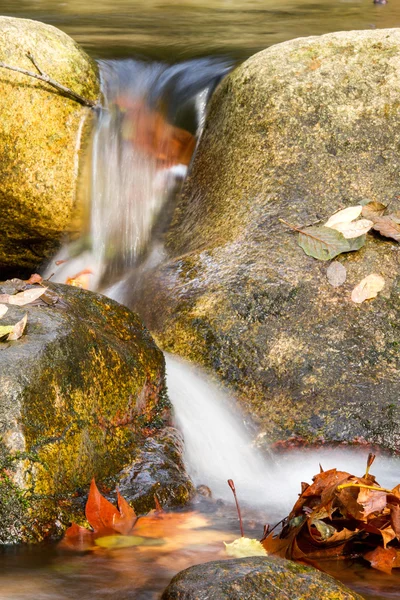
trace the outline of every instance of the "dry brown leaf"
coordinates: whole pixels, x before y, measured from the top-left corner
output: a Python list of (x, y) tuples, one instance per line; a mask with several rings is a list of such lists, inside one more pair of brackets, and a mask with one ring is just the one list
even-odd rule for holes
[(18, 322), (14, 325), (13, 330), (7, 337), (7, 341), (12, 341), (17, 340), (22, 336), (26, 326), (28, 316), (26, 313), (23, 318)]
[(400, 506), (398, 505), (390, 505), (390, 518), (392, 527), (396, 535), (397, 539), (399, 539), (400, 541)]
[(393, 548), (387, 548), (385, 549), (378, 546), (373, 551), (369, 552), (364, 555), (364, 559), (370, 562), (372, 567), (385, 573), (391, 574), (392, 568), (394, 567), (397, 556), (397, 551)]
[(350, 223), (346, 222), (337, 223), (329, 227), (340, 232), (347, 239), (356, 238), (367, 233), (374, 226), (374, 222), (371, 220), (365, 219), (361, 219)]
[(338, 287), (342, 285), (346, 281), (347, 273), (346, 267), (339, 262), (335, 261), (330, 264), (327, 270), (327, 277), (330, 284), (334, 287)]
[(0, 295), (0, 302), (4, 303), (18, 306), (22, 306), (26, 305), (35, 301), (43, 294), (44, 294), (47, 288), (45, 287), (40, 287), (34, 288), (27, 289), (14, 295), (4, 294)]
[(396, 222), (399, 220), (397, 218), (393, 218), (389, 215), (387, 216), (383, 216), (375, 219), (373, 229), (379, 232), (382, 236), (391, 238), (400, 243), (400, 223)]
[(2, 304), (0, 304), (0, 319), (7, 313), (8, 309), (8, 307), (6, 305)]
[(356, 303), (361, 303), (368, 299), (375, 298), (380, 291), (384, 288), (385, 282), (384, 278), (380, 275), (373, 273), (364, 278), (353, 290), (351, 296), (352, 301)]
[(386, 506), (387, 500), (387, 496), (385, 492), (367, 489), (368, 488), (360, 488), (357, 499), (357, 503), (363, 507), (363, 511), (364, 517), (375, 512), (381, 512)]
[(42, 283), (43, 279), (39, 274), (35, 273), (36, 274), (32, 274), (26, 282), (28, 284), (34, 284), (38, 283), (38, 284)]
[(331, 228), (340, 223), (349, 223), (353, 221), (359, 217), (362, 211), (363, 206), (359, 205), (355, 205), (357, 206), (352, 206), (339, 211), (333, 214), (324, 225)]
[(365, 218), (373, 221), (377, 218), (381, 217), (384, 213), (387, 207), (381, 203), (376, 201), (372, 201), (362, 207), (361, 215)]

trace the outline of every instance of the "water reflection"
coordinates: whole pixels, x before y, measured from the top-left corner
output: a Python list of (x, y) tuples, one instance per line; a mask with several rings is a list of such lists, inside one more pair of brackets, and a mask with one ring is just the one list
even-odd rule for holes
[(153, 58), (173, 61), (210, 54), (225, 55), (241, 60), (255, 52), (273, 44), (297, 37), (322, 34), (330, 31), (392, 27), (400, 27), (400, 3), (395, 0), (384, 6), (373, 4), (372, 0), (249, 0), (82, 0), (57, 1), (52, 0), (0, 0), (0, 14), (37, 19), (54, 25), (67, 32), (96, 57), (121, 57), (139, 53)]

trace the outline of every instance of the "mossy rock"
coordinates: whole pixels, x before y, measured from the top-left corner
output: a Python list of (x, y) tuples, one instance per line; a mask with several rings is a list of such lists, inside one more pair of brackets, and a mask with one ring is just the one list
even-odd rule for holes
[[(258, 427), (259, 439), (269, 443), (294, 438), (301, 442), (365, 442), (379, 444), (393, 450), (400, 450), (399, 361), (400, 335), (400, 245), (395, 241), (370, 233), (361, 251), (344, 254), (337, 259), (347, 268), (347, 283), (334, 289), (325, 275), (329, 264), (306, 256), (297, 243), (297, 235), (280, 222), (280, 218), (298, 227), (325, 221), (337, 210), (370, 199), (390, 204), (390, 211), (399, 210), (400, 52), (400, 29), (337, 33), (285, 42), (255, 55), (228, 76), (212, 97), (205, 129), (167, 237), (168, 260), (148, 273), (132, 306), (139, 311), (162, 348), (202, 364), (229, 384)], [(351, 288), (373, 271), (385, 277), (385, 288), (376, 299), (357, 305), (351, 301)]]
[[(25, 335), (15, 342), (0, 342), (0, 542), (37, 541), (62, 529), (69, 522), (72, 513), (86, 496), (91, 478), (95, 477), (99, 485), (112, 489), (117, 480), (118, 473), (136, 458), (147, 436), (153, 435), (170, 420), (170, 406), (166, 396), (164, 358), (138, 317), (128, 309), (102, 296), (69, 286), (52, 284), (38, 305), (11, 306), (1, 323), (6, 325), (16, 323), (26, 313), (28, 317)], [(8, 283), (0, 287), (0, 293), (11, 289)]]
[[(81, 150), (85, 144), (85, 138), (90, 128), (91, 109), (85, 107), (46, 84), (26, 75), (0, 67), (0, 146), (1, 150), (0, 173), (0, 272), (33, 271), (37, 265), (50, 256), (59, 242), (61, 234), (74, 226), (72, 221), (79, 219), (77, 203), (77, 182), (79, 171)], [(31, 54), (41, 69), (55, 80), (91, 101), (96, 101), (100, 95), (97, 65), (69, 36), (54, 27), (35, 21), (0, 16), (0, 62), (33, 72), (37, 72), (26, 53)]]
[(300, 600), (362, 600), (361, 596), (351, 591), (333, 578), (313, 568), (297, 564), (291, 561), (273, 557), (253, 557), (240, 559), (221, 560), (193, 566), (177, 574), (164, 592), (161, 600), (235, 600), (281, 600), (293, 598)]

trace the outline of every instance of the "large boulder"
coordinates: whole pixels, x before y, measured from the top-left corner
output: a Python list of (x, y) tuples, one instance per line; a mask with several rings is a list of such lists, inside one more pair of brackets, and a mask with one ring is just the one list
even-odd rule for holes
[[(0, 270), (2, 274), (24, 270), (30, 272), (54, 251), (62, 233), (73, 227), (70, 220), (76, 217), (77, 191), (80, 151), (89, 127), (87, 120), (92, 111), (48, 85), (29, 76), (4, 68), (0, 68), (0, 147), (1, 151), (0, 172)], [(71, 38), (54, 27), (35, 21), (0, 16), (0, 62), (36, 73), (36, 68), (26, 54), (31, 54), (41, 70), (58, 82), (91, 101), (96, 101), (99, 96), (99, 79), (96, 65)]]
[[(400, 317), (399, 243), (370, 233), (366, 245), (360, 251), (341, 255), (338, 259), (347, 269), (347, 283), (335, 290), (325, 276), (328, 264), (307, 256), (298, 245), (296, 237), (279, 219), (301, 227), (327, 219), (333, 212), (368, 198), (390, 204), (391, 212), (399, 208), (400, 54), (400, 29), (338, 33), (290, 41), (265, 50), (249, 59), (222, 82), (212, 99), (206, 124), (182, 197), (177, 206), (167, 238), (168, 260), (146, 274), (133, 302), (165, 351), (177, 353), (211, 369), (233, 388), (240, 401), (258, 425), (259, 439), (269, 443), (294, 437), (300, 441), (369, 442), (400, 450), (399, 377)], [(357, 305), (351, 301), (351, 290), (366, 274), (379, 272), (386, 280), (384, 291), (374, 300)]]
[[(28, 315), (26, 332), (19, 340), (0, 343), (0, 542), (33, 541), (42, 539), (68, 523), (75, 508), (74, 498), (85, 495), (92, 477), (112, 489), (121, 470), (126, 467), (138, 456), (147, 436), (153, 435), (170, 421), (169, 403), (166, 396), (164, 358), (138, 317), (126, 308), (102, 296), (69, 286), (46, 284), (49, 288), (36, 305), (11, 306), (1, 321), (2, 325), (17, 323), (24, 314)], [(0, 284), (0, 293), (12, 291), (12, 284)]]
[(292, 598), (300, 598), (304, 600), (362, 600), (361, 596), (351, 591), (333, 578), (313, 568), (275, 557), (252, 557), (240, 559), (221, 560), (193, 566), (177, 574), (164, 592), (161, 600), (234, 600), (280, 600)]

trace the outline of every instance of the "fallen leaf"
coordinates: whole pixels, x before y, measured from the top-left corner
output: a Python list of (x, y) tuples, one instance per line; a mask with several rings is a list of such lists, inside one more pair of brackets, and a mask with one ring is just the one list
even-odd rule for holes
[(334, 287), (340, 287), (346, 281), (347, 273), (346, 267), (339, 262), (334, 260), (329, 266), (327, 270), (327, 277), (330, 284)]
[(28, 289), (13, 295), (8, 294), (4, 294), (0, 295), (0, 302), (13, 305), (19, 306), (23, 306), (33, 302), (37, 300), (43, 294), (44, 294), (47, 288), (45, 287), (40, 287), (38, 288), (30, 288)]
[(390, 505), (390, 518), (392, 527), (395, 533), (398, 540), (400, 540), (400, 506), (398, 505)]
[(348, 239), (356, 238), (367, 233), (374, 225), (374, 221), (366, 219), (361, 219), (350, 223), (344, 222), (338, 223), (330, 227), (342, 233), (345, 238)]
[(87, 520), (93, 529), (95, 533), (105, 533), (114, 531), (114, 523), (120, 519), (121, 515), (116, 507), (100, 494), (94, 479), (92, 479), (88, 498), (85, 509), (85, 512)]
[(395, 561), (397, 557), (397, 551), (393, 548), (387, 548), (385, 549), (379, 546), (373, 550), (365, 554), (363, 558), (370, 562), (372, 567), (385, 573), (391, 574)]
[(387, 207), (381, 203), (376, 201), (372, 201), (363, 206), (362, 205), (362, 210), (361, 215), (365, 218), (369, 220), (375, 221), (376, 218), (381, 217), (384, 213)]
[(349, 223), (353, 221), (359, 217), (362, 211), (363, 206), (359, 205), (355, 205), (357, 206), (352, 206), (341, 210), (333, 214), (324, 225), (327, 227), (331, 228), (336, 225), (340, 223)]
[(266, 556), (267, 552), (259, 540), (241, 537), (228, 544), (224, 542), (225, 548), (227, 555), (237, 558), (241, 558), (255, 556)]
[(330, 260), (338, 255), (342, 253), (360, 249), (365, 244), (365, 236), (361, 236), (350, 240), (346, 239), (343, 234), (329, 227), (323, 226), (321, 227), (310, 227), (299, 231), (299, 236), (298, 243), (307, 255), (311, 256), (320, 260)]
[(400, 243), (400, 223), (397, 222), (397, 219), (392, 219), (390, 214), (387, 216), (383, 216), (375, 219), (373, 229), (379, 232), (382, 236), (391, 238)]
[(28, 284), (34, 284), (38, 283), (38, 284), (42, 283), (43, 279), (39, 274), (32, 274), (26, 282)]
[(4, 341), (8, 336), (10, 334), (11, 334), (14, 328), (15, 327), (13, 325), (7, 326), (2, 325), (4, 326), (0, 326), (0, 341)]
[(361, 303), (368, 299), (375, 298), (380, 291), (384, 288), (385, 284), (384, 278), (380, 275), (373, 273), (364, 278), (353, 290), (351, 296), (352, 301), (356, 303)]
[(381, 512), (386, 506), (387, 500), (387, 496), (385, 492), (372, 490), (365, 488), (360, 488), (357, 499), (357, 503), (363, 507), (364, 517), (376, 512)]
[(113, 524), (114, 530), (123, 535), (127, 535), (133, 528), (137, 520), (138, 519), (134, 510), (124, 498), (123, 498), (119, 492), (117, 492), (117, 499), (119, 514), (115, 518)]
[(153, 538), (146, 538), (138, 536), (116, 535), (111, 535), (98, 538), (94, 540), (95, 545), (105, 548), (109, 549), (130, 547), (137, 546), (159, 546), (165, 544), (165, 540)]
[(22, 336), (25, 329), (28, 317), (26, 313), (23, 318), (13, 326), (13, 328), (12, 332), (8, 335), (7, 340), (8, 341), (12, 341), (17, 340)]
[(94, 273), (89, 269), (84, 269), (72, 277), (66, 279), (65, 283), (74, 287), (79, 287), (85, 289), (87, 289), (89, 285), (89, 275), (91, 275)]
[(8, 309), (8, 307), (3, 304), (0, 304), (0, 319), (7, 313)]

